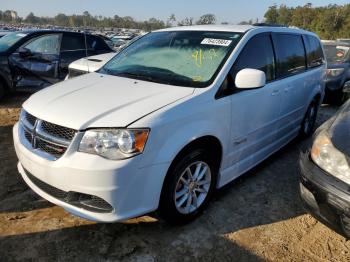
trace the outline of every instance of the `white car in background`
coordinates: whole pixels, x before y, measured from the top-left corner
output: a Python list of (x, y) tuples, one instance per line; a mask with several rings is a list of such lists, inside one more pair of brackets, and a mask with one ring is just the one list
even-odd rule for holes
[(85, 58), (85, 57), (75, 61), (70, 64), (68, 68), (69, 73), (68, 74), (65, 80), (70, 79), (87, 73), (94, 72), (95, 72), (101, 68), (117, 54), (116, 52), (112, 52), (110, 53), (102, 54), (100, 55), (92, 56)]
[(131, 44), (146, 34), (141, 34), (141, 35), (134, 37), (131, 41), (127, 42), (123, 40), (124, 44), (118, 47), (115, 52), (108, 53), (89, 57), (80, 59), (75, 61), (69, 65), (69, 74), (67, 75), (65, 80), (70, 79), (74, 77), (88, 73), (95, 72), (101, 68), (109, 61), (119, 52), (126, 47)]

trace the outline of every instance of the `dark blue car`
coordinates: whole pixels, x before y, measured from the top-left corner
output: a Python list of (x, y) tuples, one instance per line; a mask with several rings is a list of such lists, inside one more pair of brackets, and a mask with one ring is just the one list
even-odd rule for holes
[(86, 34), (78, 32), (72, 32), (52, 30), (37, 30), (33, 31), (21, 31), (8, 34), (0, 38), (0, 99), (7, 93), (16, 90), (34, 91), (41, 89), (64, 79), (68, 73), (68, 65), (72, 62), (86, 56), (108, 53), (113, 51), (101, 37), (94, 35)]
[(350, 90), (350, 43), (337, 41), (324, 41), (323, 44), (326, 57), (328, 65), (327, 70), (326, 94), (325, 101), (329, 103), (334, 104), (340, 105), (348, 99)]

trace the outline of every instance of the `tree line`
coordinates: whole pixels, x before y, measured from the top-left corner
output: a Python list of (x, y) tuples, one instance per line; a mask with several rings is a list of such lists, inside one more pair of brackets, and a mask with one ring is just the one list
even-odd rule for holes
[[(217, 23), (217, 17), (213, 14), (205, 14), (196, 20), (192, 17), (187, 17), (181, 20), (176, 19), (175, 14), (171, 14), (166, 21), (154, 18), (151, 18), (145, 21), (138, 21), (128, 15), (123, 17), (116, 15), (113, 17), (93, 16), (87, 10), (80, 15), (71, 15), (59, 14), (53, 17), (40, 17), (31, 12), (24, 18), (18, 17), (15, 11), (5, 10), (7, 11), (0, 11), (0, 22), (18, 24), (22, 23), (34, 25), (49, 25), (67, 27), (84, 27), (99, 28), (103, 27), (130, 28), (140, 29), (149, 31), (177, 25), (180, 26), (198, 24), (213, 24)], [(293, 26), (315, 32), (323, 39), (350, 38), (350, 4), (340, 5), (330, 5), (322, 7), (314, 7), (309, 3), (303, 6), (293, 7), (289, 7), (285, 5), (274, 5), (269, 7), (264, 16), (265, 23)], [(243, 21), (239, 24), (252, 24), (259, 21), (250, 19), (249, 21)], [(227, 22), (222, 22), (222, 24), (227, 24)]]
[(315, 32), (320, 38), (325, 39), (350, 38), (350, 4), (340, 5), (330, 5), (323, 7), (313, 7), (311, 3), (309, 3), (303, 6), (294, 7), (288, 7), (284, 5), (277, 6), (277, 5), (270, 6), (265, 14), (266, 23), (287, 25), (289, 26), (293, 26)]
[(168, 19), (164, 21), (155, 18), (151, 18), (145, 21), (137, 21), (133, 18), (129, 16), (122, 17), (117, 15), (113, 17), (93, 16), (87, 10), (81, 15), (66, 15), (61, 13), (53, 17), (40, 17), (31, 12), (24, 18), (11, 16), (11, 12), (15, 12), (10, 10), (2, 11), (0, 9), (0, 22), (16, 24), (21, 24), (21, 23), (33, 25), (40, 25), (42, 26), (49, 25), (67, 27), (81, 27), (104, 28), (108, 27), (141, 29), (147, 31), (159, 29), (176, 25), (183, 26), (183, 25), (202, 24), (216, 24), (216, 17), (212, 14), (208, 14), (202, 15), (196, 22), (193, 17), (186, 17), (185, 19), (177, 21), (177, 20), (174, 14), (170, 15)]

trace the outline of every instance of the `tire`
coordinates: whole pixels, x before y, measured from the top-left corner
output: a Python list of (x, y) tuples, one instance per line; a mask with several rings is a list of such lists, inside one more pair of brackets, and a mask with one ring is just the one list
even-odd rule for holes
[(300, 137), (302, 138), (306, 138), (310, 137), (313, 133), (315, 128), (315, 124), (316, 122), (319, 105), (318, 101), (317, 100), (313, 100), (310, 104), (307, 110), (303, 120), (299, 134)]
[(0, 81), (0, 102), (5, 96), (6, 92), (4, 84)]
[(341, 90), (338, 91), (333, 93), (332, 94), (330, 98), (330, 103), (331, 105), (340, 106), (349, 98), (348, 93), (341, 92), (343, 91)]
[[(164, 182), (160, 200), (158, 212), (161, 218), (170, 224), (177, 225), (185, 224), (195, 219), (204, 209), (208, 203), (215, 189), (217, 177), (217, 171), (212, 159), (211, 159), (204, 149), (196, 149), (186, 154), (175, 162), (169, 170)], [(198, 167), (198, 173), (196, 171)]]

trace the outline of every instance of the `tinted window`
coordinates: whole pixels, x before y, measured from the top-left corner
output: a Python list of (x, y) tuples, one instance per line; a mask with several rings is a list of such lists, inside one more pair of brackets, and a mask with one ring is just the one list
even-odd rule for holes
[(306, 66), (305, 55), (305, 51), (301, 35), (283, 34), (275, 34), (274, 41), (276, 50), (277, 66), (277, 77), (283, 77), (298, 73), (305, 70)]
[(321, 45), (319, 40), (315, 37), (307, 35), (304, 37), (306, 46), (307, 54), (307, 63), (308, 67), (313, 68), (311, 67), (316, 67), (323, 64), (324, 58)]
[(62, 43), (61, 51), (68, 51), (81, 50), (85, 50), (85, 40), (83, 35), (68, 35), (64, 34), (63, 36)]
[(241, 70), (246, 68), (257, 69), (261, 70), (265, 72), (267, 81), (270, 81), (274, 79), (274, 56), (271, 39), (269, 35), (260, 35), (256, 36), (249, 41), (239, 56), (233, 68), (232, 74), (234, 77)]
[(87, 38), (87, 45), (89, 50), (94, 50), (98, 51), (103, 50), (110, 50), (109, 46), (107, 44), (104, 40), (99, 37), (90, 35), (88, 35)]
[(32, 53), (49, 54), (58, 54), (59, 52), (59, 40), (60, 36), (58, 35), (47, 35), (37, 38), (24, 46), (25, 48), (29, 49)]

